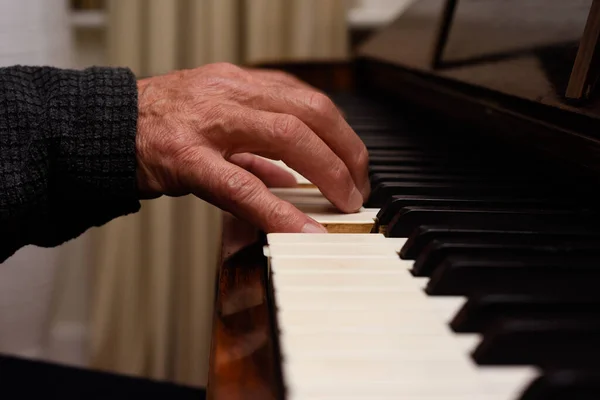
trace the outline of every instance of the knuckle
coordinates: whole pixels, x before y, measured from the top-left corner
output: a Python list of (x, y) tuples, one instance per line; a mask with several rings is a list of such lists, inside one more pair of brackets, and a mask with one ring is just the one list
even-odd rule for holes
[(369, 154), (367, 149), (365, 145), (361, 143), (361, 148), (357, 156), (356, 160), (357, 164), (360, 169), (364, 169), (368, 167), (369, 161)]
[(280, 115), (275, 118), (273, 125), (273, 132), (276, 137), (288, 144), (292, 144), (296, 140), (297, 140), (304, 130), (304, 125), (300, 119), (294, 116), (290, 115)]
[(219, 62), (211, 65), (217, 72), (223, 75), (236, 77), (248, 79), (250, 77), (250, 73), (242, 68), (234, 64), (227, 62)]
[(204, 90), (208, 90), (212, 89), (221, 90), (225, 89), (226, 91), (232, 84), (232, 79), (227, 77), (215, 74), (211, 74), (210, 76), (204, 77), (200, 83)]
[(331, 99), (325, 95), (318, 92), (314, 92), (309, 95), (308, 100), (308, 105), (313, 111), (322, 115), (332, 115), (335, 111), (335, 106)]
[(215, 62), (217, 63), (210, 64), (211, 68), (224, 72), (233, 72), (237, 70), (239, 68), (234, 65), (234, 64), (227, 62)]
[(336, 163), (333, 163), (329, 170), (330, 178), (331, 176), (332, 181), (344, 183), (348, 181), (350, 177), (348, 171), (344, 165), (340, 162)]
[(292, 205), (284, 201), (275, 201), (270, 205), (267, 217), (269, 222), (276, 224), (280, 223), (285, 220), (289, 219), (292, 212)]
[(238, 205), (251, 199), (255, 192), (255, 188), (252, 180), (250, 176), (242, 171), (234, 171), (225, 177), (225, 187), (228, 198), (228, 200)]

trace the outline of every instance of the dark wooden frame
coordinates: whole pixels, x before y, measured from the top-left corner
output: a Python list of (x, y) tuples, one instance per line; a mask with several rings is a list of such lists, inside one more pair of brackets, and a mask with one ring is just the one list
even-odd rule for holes
[(262, 250), (264, 242), (260, 232), (247, 223), (225, 213), (223, 220), (221, 258), (219, 265), (213, 321), (207, 392), (207, 399), (216, 400), (273, 400), (283, 398), (276, 343), (277, 336), (271, 313), (267, 265)]
[(568, 99), (579, 100), (590, 97), (600, 73), (599, 63), (600, 51), (600, 0), (594, 0), (591, 6), (573, 67), (565, 95)]
[[(576, 58), (574, 62), (568, 85), (565, 94), (566, 98), (572, 100), (582, 100), (590, 97), (600, 75), (600, 0), (593, 0), (579, 46)], [(446, 0), (444, 8), (442, 12), (432, 52), (431, 61), (431, 68), (435, 69), (443, 66), (443, 53), (447, 43), (459, 0)]]

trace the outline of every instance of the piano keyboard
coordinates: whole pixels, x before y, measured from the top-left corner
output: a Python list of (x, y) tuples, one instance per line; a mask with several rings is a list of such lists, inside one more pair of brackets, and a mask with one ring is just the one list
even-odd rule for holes
[(600, 399), (600, 369), (595, 365), (600, 353), (600, 292), (597, 288), (600, 275), (600, 227), (593, 185), (581, 185), (578, 176), (532, 157), (525, 157), (465, 132), (453, 132), (451, 126), (436, 121), (413, 123), (385, 111), (384, 105), (337, 99), (370, 151), (371, 198), (357, 214), (339, 214), (315, 188), (305, 181), (298, 189), (272, 189), (329, 229), (329, 234), (268, 234), (264, 253), (268, 260), (274, 302), (283, 382), (288, 400), (319, 399), (458, 399), (497, 400)]
[(265, 252), (269, 259), (274, 297), (276, 302), (284, 380), (287, 384), (288, 399), (493, 399), (511, 399), (536, 373), (535, 369), (527, 367), (477, 369), (463, 353), (475, 343), (477, 335), (461, 336), (449, 332), (446, 327), (449, 317), (465, 302), (461, 297), (431, 301), (422, 290), (423, 280), (412, 278), (408, 270), (411, 263), (400, 260), (397, 253), (403, 242), (378, 234), (366, 235), (375, 240), (366, 240), (359, 234), (304, 235), (284, 234), (270, 234)]

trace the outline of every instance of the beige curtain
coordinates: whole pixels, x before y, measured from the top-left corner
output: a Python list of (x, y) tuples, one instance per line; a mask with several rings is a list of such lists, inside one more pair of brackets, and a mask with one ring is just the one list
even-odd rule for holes
[[(197, 385), (206, 384), (217, 257), (220, 240), (220, 214), (214, 207), (190, 196), (181, 198), (163, 198), (143, 203), (141, 213), (115, 220), (104, 227), (93, 232), (94, 268), (92, 303), (91, 346), (92, 367)], [(179, 68), (188, 68), (219, 61), (242, 63), (283, 60), (333, 59), (346, 57), (345, 1), (339, 0), (109, 0), (108, 54), (112, 64), (131, 67), (138, 76), (155, 75)]]

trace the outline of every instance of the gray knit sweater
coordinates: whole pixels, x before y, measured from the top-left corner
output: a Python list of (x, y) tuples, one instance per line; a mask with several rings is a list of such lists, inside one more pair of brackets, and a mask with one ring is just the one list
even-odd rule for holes
[(136, 173), (135, 141), (137, 118), (137, 89), (135, 76), (128, 69), (95, 67), (80, 71), (41, 67), (14, 66), (0, 69), (0, 263), (22, 246), (30, 244), (46, 247), (56, 246), (79, 235), (92, 226), (99, 226), (119, 216), (138, 211), (140, 206), (136, 186)]

